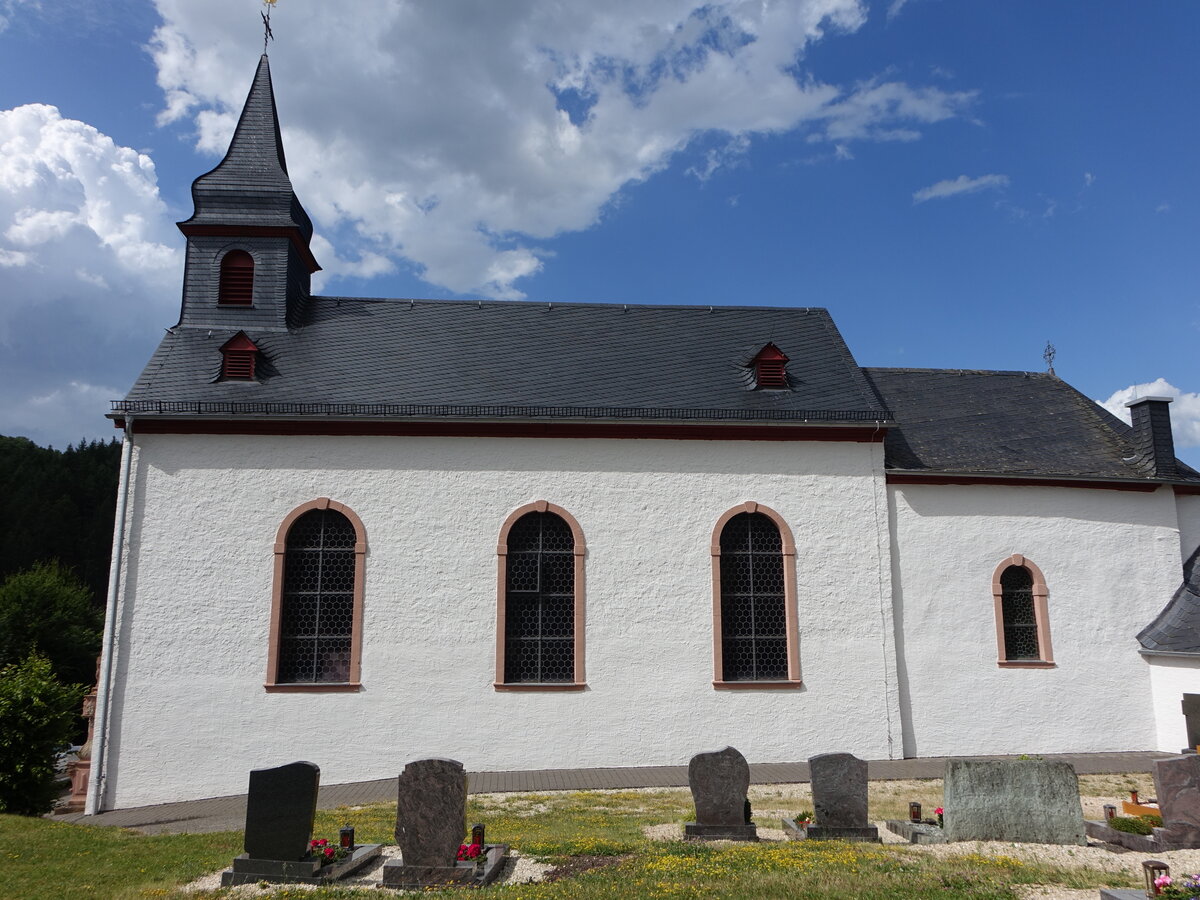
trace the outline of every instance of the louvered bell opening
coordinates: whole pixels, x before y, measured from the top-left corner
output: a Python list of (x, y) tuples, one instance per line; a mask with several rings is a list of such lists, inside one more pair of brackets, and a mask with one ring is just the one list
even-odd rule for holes
[(761, 360), (757, 363), (756, 372), (756, 384), (758, 388), (785, 388), (787, 385), (785, 369), (785, 362), (781, 360)]
[(253, 300), (254, 263), (252, 257), (244, 251), (234, 251), (227, 254), (222, 261), (219, 294), (219, 302), (223, 305), (251, 305)]
[(224, 379), (253, 380), (255, 375), (256, 351), (250, 350), (226, 350), (224, 354), (222, 375)]

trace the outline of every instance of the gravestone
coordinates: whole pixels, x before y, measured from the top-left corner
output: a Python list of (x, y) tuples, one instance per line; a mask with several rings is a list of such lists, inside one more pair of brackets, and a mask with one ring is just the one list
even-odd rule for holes
[(747, 795), (750, 777), (748, 764), (742, 754), (732, 747), (727, 747), (722, 750), (697, 754), (689, 763), (689, 784), (696, 808), (696, 822), (685, 824), (685, 837), (699, 839), (725, 839), (754, 841), (758, 839), (755, 824), (747, 820)]
[(1156, 761), (1154, 765), (1154, 778), (1158, 802), (1163, 820), (1162, 830), (1156, 829), (1155, 836), (1164, 844), (1176, 848), (1200, 848), (1200, 756), (1192, 754)]
[(234, 859), (232, 868), (222, 873), (222, 887), (259, 882), (318, 884), (347, 876), (380, 855), (381, 845), (357, 845), (348, 859), (325, 867), (311, 856), (310, 850), (319, 784), (319, 767), (309, 762), (300, 761), (277, 767), (252, 770), (249, 777), (243, 854)]
[(301, 761), (278, 767), (252, 770), (249, 777), (244, 848), (249, 857), (257, 859), (299, 861), (308, 856), (317, 803), (319, 783), (319, 767), (313, 763)]
[(1200, 744), (1200, 695), (1184, 693), (1182, 701), (1182, 711), (1185, 717), (1188, 749), (1195, 750)]
[(992, 840), (1037, 843), (1087, 845), (1076, 772), (1068, 762), (1030, 759), (1002, 761), (974, 760), (947, 760), (943, 798), (945, 834), (948, 841)]
[(486, 884), (496, 877), (503, 866), (507, 845), (487, 845), (481, 862), (456, 862), (457, 851), (466, 833), (467, 776), (461, 762), (437, 758), (414, 761), (407, 764), (398, 779), (398, 797), (395, 836), (403, 858), (386, 862), (381, 873), (383, 887), (418, 890), (439, 885), (460, 884)]
[(867, 762), (847, 753), (829, 753), (809, 758), (810, 775), (814, 805), (815, 823), (806, 829), (808, 838), (817, 840), (836, 839), (871, 842), (879, 842), (878, 829), (868, 821), (868, 802)]

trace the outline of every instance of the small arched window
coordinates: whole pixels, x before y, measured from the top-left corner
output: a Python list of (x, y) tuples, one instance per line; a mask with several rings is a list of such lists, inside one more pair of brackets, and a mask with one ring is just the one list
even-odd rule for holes
[(584, 551), (582, 533), (577, 523), (562, 509), (542, 501), (523, 508), (511, 515), (503, 527), (498, 545), (499, 585), (496, 688), (501, 689), (582, 689), (585, 685), (583, 662), (583, 614), (582, 591)]
[(997, 632), (999, 664), (1004, 667), (1046, 667), (1053, 666), (1048, 617), (1048, 595), (1045, 580), (1037, 566), (1017, 553), (997, 566), (993, 579), (993, 593)]
[(790, 532), (778, 514), (753, 502), (726, 513), (718, 523), (713, 542), (714, 624), (715, 687), (757, 686), (798, 686), (800, 682), (797, 637), (798, 628), (795, 590), (794, 545)]
[(218, 302), (223, 305), (251, 305), (253, 301), (254, 261), (250, 254), (243, 250), (230, 250), (223, 258), (221, 264)]
[(267, 688), (298, 689), (317, 687), (324, 689), (357, 689), (359, 685), (363, 574), (365, 542), (361, 521), (343, 505), (324, 498), (296, 509), (284, 522), (275, 548), (276, 578)]

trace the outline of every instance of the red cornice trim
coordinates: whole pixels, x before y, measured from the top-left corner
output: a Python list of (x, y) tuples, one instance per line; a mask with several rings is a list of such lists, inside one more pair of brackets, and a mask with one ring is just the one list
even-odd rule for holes
[(177, 224), (184, 236), (279, 237), (287, 237), (307, 264), (310, 274), (322, 270), (305, 241), (298, 228), (281, 226), (190, 224), (185, 222)]
[(1195, 495), (1200, 494), (1200, 484), (1193, 484), (1189, 485), (1174, 485), (1173, 489), (1176, 495)]
[(1158, 483), (1150, 483), (1092, 480), (1081, 480), (981, 475), (930, 475), (886, 473), (887, 484), (967, 485), (1001, 485), (1100, 489), (1139, 492), (1152, 492), (1162, 485)]
[[(885, 431), (871, 427), (821, 426), (679, 425), (633, 423), (451, 422), (409, 422), (362, 420), (301, 420), (152, 418), (137, 418), (137, 433), (142, 434), (288, 435), (564, 438), (652, 439), (675, 440), (814, 441), (882, 442)], [(113, 423), (119, 428), (124, 426), (124, 418), (116, 418)]]

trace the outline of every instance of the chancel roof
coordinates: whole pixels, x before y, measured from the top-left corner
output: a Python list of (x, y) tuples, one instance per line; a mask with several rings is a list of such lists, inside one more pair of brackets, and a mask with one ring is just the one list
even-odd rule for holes
[(1200, 546), (1183, 565), (1183, 581), (1168, 604), (1159, 614), (1137, 637), (1144, 650), (1171, 653), (1200, 654)]

